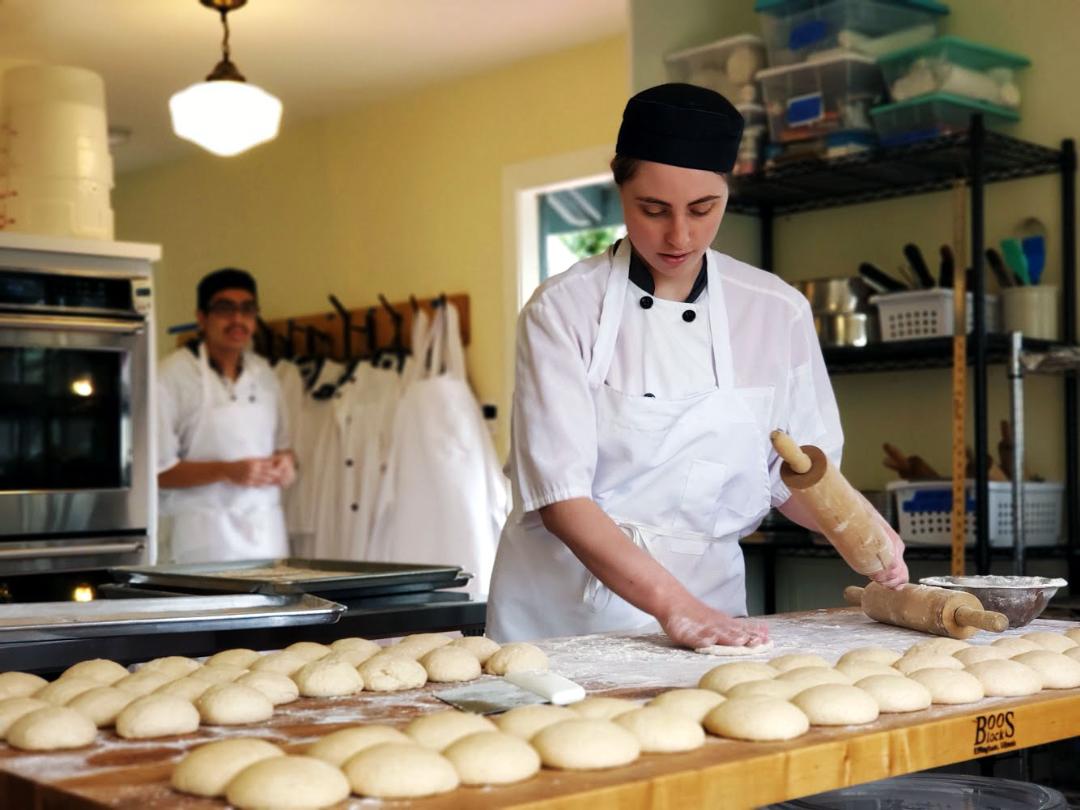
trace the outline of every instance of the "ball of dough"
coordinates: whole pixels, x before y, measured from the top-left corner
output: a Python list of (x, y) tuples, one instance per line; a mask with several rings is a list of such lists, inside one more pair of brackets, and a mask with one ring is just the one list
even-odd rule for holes
[(699, 680), (698, 687), (724, 693), (737, 684), (750, 681), (772, 679), (778, 675), (777, 671), (767, 664), (755, 662), (735, 662), (720, 665), (709, 670)]
[(812, 725), (834, 726), (864, 724), (875, 721), (879, 714), (878, 704), (871, 695), (855, 686), (840, 684), (822, 684), (800, 692), (791, 701), (804, 712)]
[(225, 683), (212, 685), (195, 703), (203, 723), (214, 725), (237, 725), (257, 723), (269, 719), (273, 714), (273, 704), (262, 692), (250, 687), (233, 683)]
[(901, 673), (893, 667), (863, 659), (850, 659), (846, 661), (839, 661), (836, 666), (836, 670), (848, 676), (852, 682), (874, 675), (890, 675), (903, 677)]
[(1078, 646), (1076, 641), (1064, 634), (1046, 631), (1038, 631), (1026, 634), (1020, 637), (1036, 644), (1041, 648), (1055, 652), (1062, 653), (1071, 648)]
[(807, 684), (796, 681), (773, 679), (771, 680), (748, 681), (737, 684), (726, 692), (725, 696), (729, 699), (736, 698), (759, 697), (772, 698), (782, 700), (789, 700), (805, 688), (810, 688)]
[(1016, 636), (1008, 636), (991, 641), (991, 646), (1006, 649), (1010, 651), (1010, 655), (1015, 654), (1043, 649), (1040, 645), (1032, 641)]
[(188, 677), (205, 681), (212, 684), (232, 682), (248, 672), (249, 670), (237, 666), (225, 664), (217, 664), (206, 666), (192, 672)]
[(192, 675), (167, 683), (155, 690), (153, 694), (164, 694), (179, 697), (189, 701), (194, 702), (214, 684), (212, 681), (197, 678)]
[(292, 652), (284, 651), (279, 651), (263, 656), (249, 667), (251, 671), (264, 671), (275, 672), (287, 675), (292, 675), (308, 662), (303, 657)]
[(887, 648), (876, 646), (867, 646), (853, 649), (845, 652), (838, 660), (837, 665), (845, 662), (858, 660), (890, 666), (902, 657), (901, 653)]
[(1042, 690), (1042, 679), (1037, 671), (1014, 660), (990, 660), (974, 664), (966, 668), (967, 672), (975, 676), (982, 683), (986, 697), (1010, 697), (1034, 694)]
[(11, 726), (16, 721), (25, 715), (38, 709), (48, 708), (51, 704), (35, 698), (23, 696), (0, 699), (0, 737), (6, 735)]
[(1065, 630), (1063, 634), (1068, 638), (1080, 645), (1080, 626), (1076, 627)]
[(406, 726), (404, 732), (418, 744), (437, 751), (441, 751), (457, 740), (469, 734), (481, 731), (496, 731), (496, 727), (491, 721), (482, 715), (454, 710), (450, 710), (417, 717)]
[(261, 657), (259, 653), (253, 650), (245, 648), (233, 648), (216, 653), (205, 660), (205, 666), (229, 666), (247, 669)]
[(151, 694), (135, 700), (120, 712), (115, 721), (117, 735), (127, 739), (144, 739), (187, 734), (197, 731), (199, 724), (199, 712), (191, 702), (178, 697), (169, 695)]
[(419, 798), (448, 792), (458, 787), (459, 778), (451, 762), (436, 751), (413, 743), (391, 743), (380, 743), (356, 754), (345, 763), (343, 770), (354, 793), (363, 796), (385, 799)]
[(112, 685), (115, 688), (130, 692), (138, 697), (147, 695), (164, 685), (176, 680), (162, 673), (149, 671), (145, 672), (139, 671), (119, 680)]
[(266, 759), (283, 756), (284, 752), (277, 746), (264, 740), (252, 738), (233, 738), (209, 743), (196, 748), (183, 757), (172, 773), (171, 784), (175, 790), (188, 794), (211, 798), (224, 796), (228, 785), (234, 777), (251, 764)]
[(582, 718), (558, 722), (539, 731), (530, 742), (539, 754), (543, 764), (549, 767), (568, 770), (591, 770), (618, 767), (635, 761), (640, 753), (640, 744), (630, 731), (609, 720)]
[(647, 706), (662, 708), (680, 714), (700, 723), (708, 712), (717, 705), (725, 700), (725, 697), (711, 690), (692, 688), (685, 688), (666, 691), (658, 695), (648, 702)]
[(544, 652), (534, 645), (524, 642), (517, 642), (504, 645), (487, 660), (484, 666), (485, 672), (492, 675), (505, 675), (509, 673), (524, 671), (546, 671), (549, 667), (547, 656)]
[(237, 679), (236, 684), (255, 689), (260, 692), (275, 706), (285, 704), (296, 700), (299, 696), (299, 687), (289, 676), (275, 672), (257, 671), (259, 672), (250, 672)]
[(65, 705), (80, 694), (101, 685), (100, 682), (73, 676), (54, 681), (35, 693), (34, 697), (56, 706)]
[(355, 667), (343, 661), (328, 661), (324, 658), (311, 661), (292, 676), (297, 685), (301, 695), (307, 697), (331, 697), (353, 694), (362, 690), (364, 681)]
[(373, 657), (369, 651), (358, 649), (346, 649), (333, 652), (329, 655), (317, 660), (321, 662), (337, 661), (346, 663), (354, 668), (365, 662)]
[(951, 655), (972, 645), (968, 642), (950, 637), (937, 637), (925, 640), (912, 645), (905, 654), (907, 656), (924, 653)]
[(356, 754), (374, 745), (389, 742), (406, 743), (413, 744), (412, 740), (398, 729), (382, 725), (368, 725), (341, 729), (323, 737), (308, 747), (305, 754), (325, 761), (337, 767), (342, 767), (346, 761)]
[(184, 656), (168, 656), (149, 661), (139, 668), (138, 672), (153, 672), (162, 674), (170, 679), (175, 680), (190, 674), (202, 666), (198, 661)]
[(541, 768), (540, 758), (535, 749), (519, 737), (497, 731), (474, 733), (460, 739), (448, 747), (443, 754), (453, 765), (463, 785), (503, 785), (519, 782), (534, 776)]
[(1066, 651), (1064, 655), (1075, 660), (1080, 661), (1080, 647), (1076, 647)]
[(1042, 689), (1068, 689), (1080, 687), (1080, 662), (1072, 659), (1061, 653), (1051, 651), (1049, 649), (1019, 654), (1010, 659), (1035, 670), (1039, 675), (1042, 681)]
[(788, 701), (763, 697), (730, 698), (709, 712), (703, 722), (705, 729), (715, 735), (731, 739), (754, 741), (779, 741), (792, 739), (806, 733), (809, 728), (808, 718), (798, 707)]
[(377, 692), (391, 692), (419, 688), (427, 682), (427, 672), (420, 663), (412, 659), (393, 655), (379, 654), (362, 663), (358, 668), (366, 690)]
[(0, 673), (0, 699), (15, 697), (28, 697), (39, 691), (47, 685), (48, 681), (34, 674), (15, 671)]
[(366, 653), (364, 659), (356, 661), (358, 664), (365, 660), (380, 652), (383, 648), (377, 643), (367, 639), (356, 637), (347, 637), (334, 641), (329, 645), (333, 653), (341, 653), (345, 652), (356, 653)]
[(690, 751), (702, 746), (705, 741), (705, 735), (700, 722), (667, 709), (656, 707), (643, 707), (621, 714), (614, 721), (633, 733), (638, 740), (642, 753), (670, 753)]
[(120, 712), (137, 698), (132, 693), (106, 686), (100, 686), (82, 693), (71, 701), (67, 705), (89, 718), (99, 728), (113, 726)]
[(418, 660), (428, 653), (434, 650), (451, 643), (451, 638), (443, 634), (426, 633), (424, 634), (415, 634), (407, 637), (400, 642), (388, 648), (388, 651), (400, 656)]
[(777, 676), (776, 680), (784, 681), (796, 684), (803, 688), (832, 683), (851, 685), (851, 679), (844, 673), (835, 669), (812, 666), (792, 669)]
[(528, 740), (540, 730), (563, 720), (576, 719), (581, 716), (567, 707), (547, 704), (536, 704), (515, 707), (493, 719), (500, 731), (511, 734), (524, 740)]
[(907, 677), (925, 686), (930, 691), (933, 704), (956, 705), (976, 702), (986, 696), (980, 680), (968, 672), (949, 669), (932, 669), (917, 670)]
[(951, 654), (935, 653), (917, 653), (905, 656), (896, 662), (894, 668), (902, 674), (907, 675), (918, 670), (934, 668), (941, 669), (952, 669), (959, 670), (964, 668), (964, 664)]
[(71, 666), (59, 677), (62, 679), (68, 677), (77, 677), (94, 681), (102, 685), (109, 686), (130, 674), (126, 668), (111, 660), (105, 659), (93, 659), (82, 661)]
[(769, 666), (782, 673), (790, 670), (807, 667), (831, 668), (831, 665), (825, 661), (822, 657), (815, 654), (797, 653), (778, 656), (767, 662)]
[(97, 729), (91, 720), (73, 709), (63, 706), (50, 706), (46, 708), (37, 709), (22, 716), (11, 725), (6, 736), (6, 743), (21, 750), (32, 751), (47, 751), (78, 748), (90, 745), (96, 739)]
[(932, 702), (931, 692), (923, 685), (911, 679), (889, 675), (874, 675), (860, 680), (855, 685), (869, 694), (877, 703), (880, 711), (886, 713), (902, 713), (922, 710), (928, 708)]
[(980, 645), (966, 648), (959, 651), (952, 656), (966, 666), (988, 660), (998, 660), (1011, 657), (1009, 649), (988, 645)]
[(601, 719), (610, 720), (623, 714), (641, 707), (639, 702), (627, 699), (614, 697), (595, 696), (597, 697), (589, 697), (568, 706), (579, 716), (591, 719)]
[(500, 649), (500, 645), (492, 640), (482, 636), (465, 636), (451, 642), (451, 646), (465, 649), (474, 655), (478, 660), (481, 665), (485, 664), (492, 655)]
[(348, 797), (350, 790), (348, 781), (340, 770), (320, 760), (311, 757), (287, 755), (258, 760), (240, 771), (228, 784), (226, 790), (226, 801), (240, 810), (297, 810), (335, 805)]
[(427, 672), (429, 682), (444, 683), (471, 681), (481, 676), (481, 665), (477, 658), (469, 651), (460, 647), (444, 646), (431, 651), (419, 660)]
[(332, 649), (327, 645), (315, 642), (307, 641), (299, 641), (285, 647), (283, 651), (292, 653), (304, 659), (307, 663), (325, 657), (331, 653)]

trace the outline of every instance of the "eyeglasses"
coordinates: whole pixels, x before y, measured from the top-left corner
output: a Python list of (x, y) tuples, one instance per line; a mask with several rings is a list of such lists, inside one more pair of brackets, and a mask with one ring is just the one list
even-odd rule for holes
[(210, 314), (225, 317), (231, 317), (239, 314), (248, 317), (253, 317), (258, 315), (259, 309), (257, 302), (253, 301), (245, 301), (239, 304), (229, 300), (218, 300), (209, 304), (207, 309)]

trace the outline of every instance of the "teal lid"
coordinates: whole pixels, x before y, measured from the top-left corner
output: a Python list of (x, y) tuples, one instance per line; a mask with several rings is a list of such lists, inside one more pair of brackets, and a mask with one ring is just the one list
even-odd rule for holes
[(982, 101), (944, 92), (939, 92), (920, 96), (898, 102), (873, 107), (870, 111), (870, 116), (875, 117), (934, 103), (945, 103), (963, 107), (974, 112), (978, 112), (1010, 122), (1020, 121), (1020, 116), (1017, 111), (997, 105)]
[(968, 68), (980, 71), (1003, 67), (1010, 68), (1028, 67), (1031, 63), (1027, 57), (952, 35), (940, 37), (925, 43), (909, 47), (880, 56), (877, 61), (881, 64), (904, 61), (912, 61), (918, 58), (933, 56), (947, 48), (957, 54), (956, 61)]
[[(832, 0), (756, 0), (754, 10), (757, 13), (777, 15), (779, 16), (793, 14), (824, 5)], [(876, 0), (889, 5), (906, 7), (912, 10), (941, 15), (945, 15), (950, 12), (947, 6), (935, 0)]]

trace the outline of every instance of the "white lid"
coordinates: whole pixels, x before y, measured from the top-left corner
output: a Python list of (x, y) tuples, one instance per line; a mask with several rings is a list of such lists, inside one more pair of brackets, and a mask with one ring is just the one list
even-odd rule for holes
[(709, 43), (681, 50), (664, 56), (666, 61), (677, 61), (713, 51), (743, 45), (750, 45), (764, 49), (764, 43), (761, 37), (751, 34), (742, 34), (722, 39)]
[(754, 76), (758, 80), (800, 71), (806, 71), (840, 63), (855, 64), (860, 64), (868, 66), (876, 66), (877, 62), (874, 58), (853, 52), (843, 52), (827, 59), (799, 63), (763, 69)]

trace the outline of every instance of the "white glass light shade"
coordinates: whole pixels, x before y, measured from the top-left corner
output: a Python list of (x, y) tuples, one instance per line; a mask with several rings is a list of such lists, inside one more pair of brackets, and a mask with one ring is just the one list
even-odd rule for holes
[(257, 86), (231, 80), (216, 80), (195, 84), (173, 95), (169, 103), (173, 129), (178, 136), (194, 143), (213, 153), (225, 157), (232, 156), (277, 137), (283, 106), (278, 99)]

